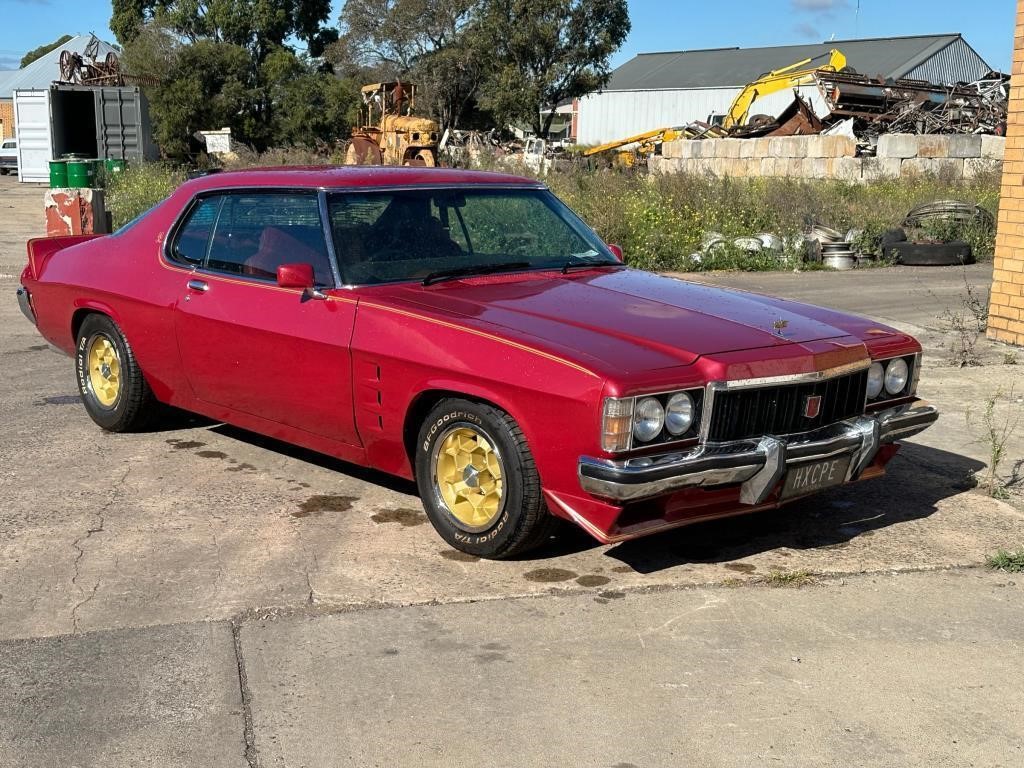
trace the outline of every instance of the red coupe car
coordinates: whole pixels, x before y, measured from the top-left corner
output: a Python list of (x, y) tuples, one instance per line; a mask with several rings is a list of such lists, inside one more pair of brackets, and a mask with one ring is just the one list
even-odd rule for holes
[(557, 518), (571, 519), (603, 543), (615, 542), (706, 519), (772, 508), (833, 485), (879, 476), (898, 448), (895, 442), (933, 424), (937, 410), (915, 398), (921, 350), (914, 338), (870, 320), (789, 301), (686, 282), (632, 269), (541, 183), (508, 175), (414, 168), (279, 168), (215, 174), (189, 181), (159, 205), (109, 236), (33, 239), (18, 294), (24, 312), (47, 340), (74, 357), (80, 394), (89, 416), (105, 430), (139, 429), (165, 403), (417, 482), (426, 512), (441, 537), (458, 549), (492, 559), (519, 554), (547, 539)]

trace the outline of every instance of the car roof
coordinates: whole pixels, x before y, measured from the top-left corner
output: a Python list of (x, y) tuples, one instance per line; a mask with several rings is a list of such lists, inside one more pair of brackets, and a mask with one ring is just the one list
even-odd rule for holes
[(221, 172), (205, 175), (187, 182), (181, 187), (193, 193), (205, 190), (229, 187), (303, 187), (318, 188), (432, 186), (465, 185), (490, 185), (536, 187), (542, 185), (537, 180), (508, 174), (441, 168), (366, 166), (280, 166)]

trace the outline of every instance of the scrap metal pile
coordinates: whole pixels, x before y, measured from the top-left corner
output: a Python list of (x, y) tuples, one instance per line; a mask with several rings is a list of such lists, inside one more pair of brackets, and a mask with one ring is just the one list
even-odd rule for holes
[(929, 134), (946, 134), (955, 133), (1004, 135), (1005, 131), (1009, 91), (1009, 76), (991, 72), (988, 77), (971, 83), (944, 86), (917, 80), (885, 80), (851, 73), (821, 71), (816, 74), (817, 87), (830, 114), (822, 118), (825, 124), (853, 118), (859, 134), (904, 133)]

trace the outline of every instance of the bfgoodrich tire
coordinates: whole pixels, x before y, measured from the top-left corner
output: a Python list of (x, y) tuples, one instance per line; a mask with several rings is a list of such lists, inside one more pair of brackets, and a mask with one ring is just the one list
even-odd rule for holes
[(454, 548), (483, 558), (498, 559), (513, 557), (541, 544), (550, 536), (556, 521), (546, 509), (534, 460), (521, 430), (508, 414), (489, 405), (461, 399), (448, 399), (439, 403), (429, 414), (419, 430), (415, 463), (417, 485), (428, 517), (441, 537)]
[(117, 324), (105, 315), (91, 314), (82, 322), (76, 342), (76, 376), (81, 397), (87, 413), (103, 429), (114, 432), (138, 431), (150, 422), (158, 405), (140, 369), (129, 344)]

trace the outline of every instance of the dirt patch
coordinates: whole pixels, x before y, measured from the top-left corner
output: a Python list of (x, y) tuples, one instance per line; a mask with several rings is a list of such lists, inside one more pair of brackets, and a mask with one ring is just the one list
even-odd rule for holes
[(748, 563), (728, 563), (723, 566), (729, 570), (742, 573), (752, 573), (757, 570), (756, 566)]
[(578, 577), (578, 574), (572, 571), (556, 568), (542, 568), (527, 572), (523, 575), (525, 579), (532, 582), (547, 583), (551, 583), (567, 581)]
[(404, 527), (409, 527), (421, 525), (427, 522), (427, 516), (420, 510), (408, 508), (399, 508), (395, 509), (384, 510), (371, 516), (371, 520), (378, 524), (391, 523), (397, 523)]
[(196, 454), (197, 456), (205, 458), (224, 459), (228, 458), (226, 453), (220, 451), (210, 450), (206, 450), (202, 451), (198, 451)]
[(607, 577), (593, 574), (589, 574), (587, 575), (582, 575), (576, 579), (576, 583), (584, 587), (597, 587), (606, 585), (610, 583), (611, 579)]
[(186, 441), (175, 439), (170, 439), (165, 441), (177, 450), (183, 450), (203, 447), (207, 444), (199, 441)]
[(296, 511), (292, 512), (291, 516), (295, 518), (302, 518), (312, 516), (320, 516), (325, 512), (344, 512), (349, 510), (354, 502), (357, 501), (357, 497), (337, 495), (314, 495), (305, 500)]

